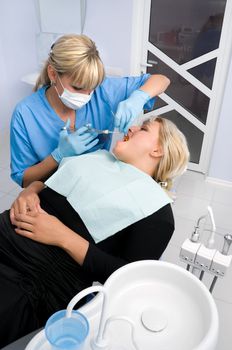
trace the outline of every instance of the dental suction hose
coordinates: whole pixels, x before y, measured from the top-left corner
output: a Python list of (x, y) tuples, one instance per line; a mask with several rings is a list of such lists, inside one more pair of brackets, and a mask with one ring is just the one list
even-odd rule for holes
[(211, 221), (212, 227), (212, 231), (207, 243), (207, 247), (211, 249), (212, 249), (215, 242), (215, 236), (216, 228), (213, 212), (211, 206), (208, 206), (208, 211)]

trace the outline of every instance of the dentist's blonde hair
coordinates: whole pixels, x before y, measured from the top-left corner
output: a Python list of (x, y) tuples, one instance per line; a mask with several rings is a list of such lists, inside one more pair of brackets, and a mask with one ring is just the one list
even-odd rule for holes
[(53, 44), (47, 60), (37, 80), (34, 91), (37, 91), (39, 87), (43, 86), (50, 85), (50, 80), (48, 76), (48, 65), (51, 65), (59, 75), (66, 74), (72, 79), (73, 84), (84, 90), (93, 90), (102, 82), (105, 76), (104, 67), (95, 44), (91, 39), (84, 35), (69, 34), (61, 37)]
[(159, 183), (163, 184), (165, 189), (168, 191), (171, 189), (172, 185), (174, 179), (182, 174), (186, 170), (190, 155), (186, 139), (184, 135), (177, 127), (173, 122), (167, 119), (159, 117), (152, 117), (143, 123), (148, 124), (156, 122), (160, 123), (159, 134), (159, 143), (163, 154), (153, 176), (154, 179)]

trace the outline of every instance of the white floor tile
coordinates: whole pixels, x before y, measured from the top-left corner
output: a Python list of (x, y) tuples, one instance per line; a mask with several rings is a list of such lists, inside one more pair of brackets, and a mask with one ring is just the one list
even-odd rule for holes
[(209, 200), (205, 199), (197, 198), (182, 194), (179, 194), (177, 197), (173, 206), (173, 211), (175, 216), (178, 216), (183, 218), (192, 220), (197, 221), (200, 216), (204, 215), (207, 211), (207, 207), (209, 204)]
[(170, 242), (162, 256), (162, 261), (166, 261), (175, 264), (184, 268), (186, 268), (186, 264), (182, 262), (179, 258), (180, 248), (173, 246)]
[(213, 202), (218, 202), (225, 205), (232, 206), (232, 187), (224, 186), (217, 186), (217, 188), (215, 188), (215, 190), (213, 198)]
[[(230, 266), (227, 271), (225, 276), (222, 278), (218, 278), (212, 293), (215, 298), (220, 299), (220, 300), (231, 304), (232, 306), (232, 266)], [(203, 283), (209, 288), (212, 282), (213, 276), (212, 276), (206, 272), (203, 279)]]
[(195, 222), (194, 220), (186, 219), (175, 215), (175, 231), (173, 235), (171, 240), (171, 244), (175, 246), (180, 248), (180, 247), (185, 240), (186, 238), (190, 238), (193, 231), (194, 230)]
[(220, 204), (222, 203), (213, 202), (212, 205), (211, 204), (213, 210), (216, 227), (218, 227), (217, 226), (228, 230), (228, 233), (232, 233), (232, 206), (228, 205)]
[(182, 178), (186, 177), (196, 181), (201, 180), (203, 181), (205, 179), (205, 175), (204, 174), (189, 170), (187, 170), (182, 176)]
[(215, 189), (215, 185), (208, 183), (204, 180), (204, 175), (202, 174), (191, 172), (187, 172), (186, 175), (183, 175), (179, 184), (177, 188), (177, 195), (179, 194), (183, 194), (198, 198), (205, 199), (211, 201), (211, 198), (212, 200)]
[(218, 310), (219, 316), (219, 338), (216, 350), (231, 350), (232, 346), (232, 333), (231, 329), (232, 319), (232, 305), (215, 299)]
[(184, 176), (184, 175), (177, 177), (174, 181), (172, 186), (173, 186), (174, 191), (178, 191), (177, 190), (180, 185), (180, 183), (181, 183)]

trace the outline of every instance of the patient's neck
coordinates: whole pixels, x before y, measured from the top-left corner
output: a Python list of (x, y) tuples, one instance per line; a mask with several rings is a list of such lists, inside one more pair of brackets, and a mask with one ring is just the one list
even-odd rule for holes
[(158, 159), (160, 158), (154, 159), (152, 156), (151, 158), (147, 158), (136, 160), (131, 161), (130, 164), (136, 167), (137, 168), (150, 176), (153, 176), (154, 172), (158, 165), (160, 160)]

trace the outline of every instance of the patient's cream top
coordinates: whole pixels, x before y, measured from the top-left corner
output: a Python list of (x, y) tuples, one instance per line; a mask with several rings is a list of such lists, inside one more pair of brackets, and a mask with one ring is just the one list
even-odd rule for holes
[(172, 201), (166, 193), (150, 176), (133, 166), (118, 160), (109, 152), (104, 150), (100, 150), (95, 152), (84, 155), (64, 158), (61, 163), (58, 169), (45, 183), (49, 188), (66, 197), (68, 201), (75, 210), (80, 216), (96, 243), (112, 235), (130, 225), (150, 215)]

